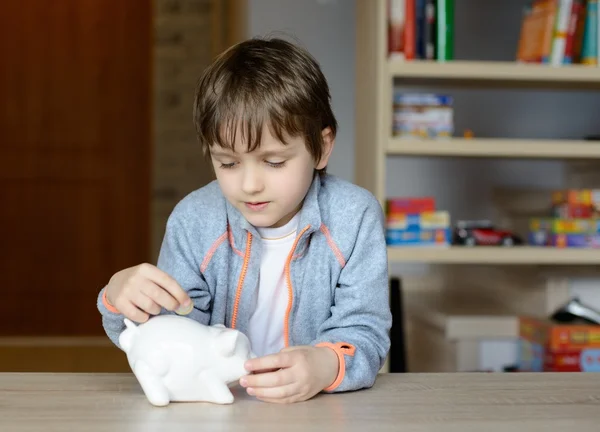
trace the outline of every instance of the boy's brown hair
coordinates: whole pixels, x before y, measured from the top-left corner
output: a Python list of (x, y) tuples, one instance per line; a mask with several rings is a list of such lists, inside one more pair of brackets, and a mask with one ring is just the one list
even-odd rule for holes
[(275, 138), (284, 143), (286, 136), (302, 136), (306, 141), (307, 148), (316, 162), (321, 159), (323, 147), (322, 131), (329, 126), (334, 138), (337, 130), (337, 123), (330, 104), (331, 97), (327, 82), (316, 60), (306, 51), (282, 39), (264, 39), (254, 38), (233, 46), (221, 54), (207, 69), (199, 81), (195, 92), (193, 116), (199, 142), (205, 155), (209, 155), (210, 146), (216, 145), (233, 150), (238, 126), (249, 153), (260, 146), (263, 126), (267, 125)]

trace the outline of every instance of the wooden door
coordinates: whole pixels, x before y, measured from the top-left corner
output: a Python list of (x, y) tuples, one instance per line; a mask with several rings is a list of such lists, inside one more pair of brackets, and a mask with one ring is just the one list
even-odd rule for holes
[(102, 335), (103, 331), (96, 307), (96, 295), (116, 270), (149, 260), (150, 165), (151, 159), (151, 1), (114, 0), (22, 0), (0, 2), (0, 227), (0, 336), (59, 335)]

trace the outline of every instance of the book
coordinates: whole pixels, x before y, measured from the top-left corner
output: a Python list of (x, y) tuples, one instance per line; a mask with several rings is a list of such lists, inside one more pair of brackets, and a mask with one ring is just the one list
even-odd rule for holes
[(558, 0), (530, 0), (524, 8), (521, 26), (521, 31), (517, 51), (516, 60), (520, 62), (529, 62), (533, 63), (548, 62), (550, 58), (553, 36), (556, 18)]
[(425, 60), (431, 60), (435, 59), (435, 27), (436, 11), (435, 4), (436, 0), (426, 0), (425, 11), (425, 24), (424, 28), (425, 42)]
[(415, 22), (416, 50), (415, 54), (417, 59), (426, 59), (426, 43), (427, 27), (426, 6), (427, 8), (426, 0), (415, 0)]
[(554, 66), (559, 66), (563, 64), (565, 56), (568, 31), (572, 13), (573, 0), (560, 0), (557, 11), (556, 16), (553, 34), (550, 57), (550, 64)]
[(435, 58), (439, 61), (443, 61), (452, 60), (454, 57), (454, 0), (436, 0), (436, 28), (435, 48), (436, 54)]
[(400, 58), (404, 58), (405, 44), (405, 29), (406, 11), (405, 0), (387, 0), (388, 12), (388, 53), (390, 57)]
[(587, 65), (598, 65), (598, 0), (588, 0), (587, 5), (582, 47), (581, 59), (581, 63)]
[(416, 57), (416, 0), (405, 0), (405, 13), (404, 36), (404, 54), (406, 60), (414, 60)]
[(581, 39), (583, 29), (585, 6), (585, 0), (573, 0), (567, 33), (567, 36), (565, 44), (565, 53), (563, 59), (563, 64), (569, 64), (579, 62), (579, 56), (581, 49)]

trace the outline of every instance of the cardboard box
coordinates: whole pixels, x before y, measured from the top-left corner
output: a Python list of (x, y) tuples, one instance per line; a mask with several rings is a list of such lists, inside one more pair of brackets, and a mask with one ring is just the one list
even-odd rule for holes
[(390, 216), (402, 214), (417, 214), (425, 212), (435, 212), (435, 201), (433, 197), (410, 197), (408, 198), (390, 198), (386, 200), (386, 215)]
[(552, 234), (596, 234), (600, 233), (600, 219), (590, 218), (574, 218), (570, 219), (560, 218), (531, 218), (530, 220), (529, 227), (532, 232), (542, 231), (546, 231)]
[(389, 246), (449, 246), (451, 242), (450, 214), (445, 211), (438, 211), (436, 212), (425, 212), (418, 214), (398, 214), (388, 215), (386, 230), (386, 241)]
[(581, 218), (570, 219), (558, 218), (531, 218), (529, 225), (530, 232), (528, 238), (530, 244), (540, 246), (552, 246), (562, 248), (572, 247), (577, 248), (600, 248), (600, 220), (592, 218), (583, 219)]
[(557, 324), (547, 320), (528, 317), (519, 317), (519, 338), (518, 365), (519, 371), (525, 372), (529, 371), (538, 372), (544, 371), (551, 372), (600, 372), (600, 325), (579, 325)]
[(597, 216), (600, 212), (600, 189), (569, 189), (565, 190), (557, 190), (552, 193), (552, 212), (555, 217), (570, 218), (587, 218)]
[(590, 218), (598, 216), (598, 211), (593, 207), (589, 205), (577, 204), (565, 204), (552, 205), (551, 212), (552, 216), (558, 218)]
[(424, 246), (437, 246), (446, 247), (451, 245), (451, 231), (449, 227), (445, 229), (426, 229), (422, 230), (416, 229), (409, 229), (405, 230), (395, 229), (386, 229), (386, 241), (389, 246), (409, 246), (413, 247)]
[(556, 205), (565, 204), (579, 205), (600, 206), (600, 189), (568, 189), (566, 190), (557, 190), (552, 192), (552, 204)]
[(535, 246), (550, 246), (560, 248), (585, 248), (596, 249), (600, 248), (600, 234), (552, 234), (545, 231), (538, 231), (536, 232), (530, 232), (528, 236), (528, 243)]
[(450, 214), (446, 211), (428, 211), (416, 214), (388, 214), (386, 221), (386, 226), (388, 229), (401, 230), (421, 230), (446, 229), (450, 227)]

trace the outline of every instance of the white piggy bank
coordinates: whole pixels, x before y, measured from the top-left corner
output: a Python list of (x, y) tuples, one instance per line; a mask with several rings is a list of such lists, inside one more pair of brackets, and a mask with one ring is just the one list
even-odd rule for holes
[(222, 325), (206, 326), (186, 317), (173, 315), (159, 315), (138, 326), (125, 318), (126, 329), (119, 335), (119, 343), (126, 354), (130, 366), (150, 403), (156, 406), (164, 406), (177, 401), (184, 402), (201, 401), (222, 404), (232, 403), (234, 398), (228, 386), (248, 373), (243, 366), (247, 359), (255, 357), (251, 350), (248, 338), (237, 330), (227, 328)]

